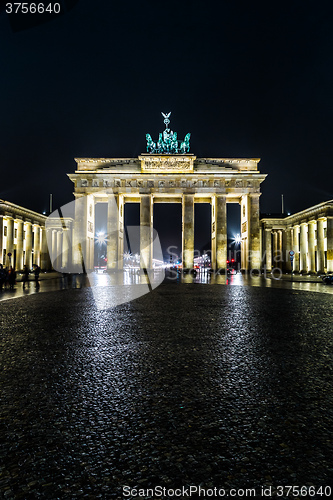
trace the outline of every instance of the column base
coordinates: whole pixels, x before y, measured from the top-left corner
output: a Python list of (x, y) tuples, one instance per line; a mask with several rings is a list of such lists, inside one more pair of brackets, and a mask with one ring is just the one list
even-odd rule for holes
[(216, 274), (224, 275), (227, 274), (228, 270), (227, 272), (227, 268), (217, 268), (219, 269), (215, 269), (211, 271), (214, 272)]

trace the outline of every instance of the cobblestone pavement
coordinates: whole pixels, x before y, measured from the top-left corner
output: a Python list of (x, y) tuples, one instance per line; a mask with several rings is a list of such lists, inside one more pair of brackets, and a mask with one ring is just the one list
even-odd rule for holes
[(170, 489), (193, 485), (209, 488), (256, 488), (282, 485), (317, 486), (332, 484), (333, 470), (332, 311), (332, 295), (294, 289), (165, 283), (145, 296), (107, 311), (97, 311), (90, 288), (72, 289), (28, 295), (0, 303), (1, 325), (1, 368), (0, 497), (8, 499), (135, 498), (123, 495), (123, 485), (143, 492), (140, 498), (162, 498), (146, 493), (146, 489), (159, 485)]

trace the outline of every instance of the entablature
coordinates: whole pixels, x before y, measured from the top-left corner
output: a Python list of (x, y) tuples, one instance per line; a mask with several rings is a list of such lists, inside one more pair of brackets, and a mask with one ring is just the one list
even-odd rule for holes
[(89, 172), (105, 172), (116, 173), (153, 172), (157, 174), (162, 174), (168, 172), (204, 172), (208, 172), (218, 174), (224, 172), (258, 172), (258, 164), (261, 159), (255, 158), (198, 158), (194, 155), (190, 154), (164, 155), (143, 153), (137, 158), (75, 158), (77, 165), (76, 173)]
[(142, 174), (138, 176), (90, 174), (86, 173), (86, 176), (75, 174), (68, 174), (75, 186), (75, 193), (90, 194), (96, 193), (102, 189), (112, 189), (113, 192), (123, 193), (134, 192), (140, 193), (141, 189), (152, 193), (157, 192), (181, 192), (191, 190), (198, 193), (217, 192), (239, 195), (238, 194), (260, 193), (260, 185), (266, 176), (262, 174), (244, 174), (240, 176), (220, 176), (203, 174), (201, 175), (174, 175), (156, 176), (152, 174)]

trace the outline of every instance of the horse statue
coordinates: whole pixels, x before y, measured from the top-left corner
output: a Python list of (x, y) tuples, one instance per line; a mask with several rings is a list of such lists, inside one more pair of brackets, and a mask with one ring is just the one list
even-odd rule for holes
[(160, 154), (164, 152), (164, 145), (163, 136), (161, 132), (159, 135), (158, 143), (157, 141), (157, 148), (159, 154), (160, 152)]
[(166, 128), (163, 132), (164, 151), (167, 153), (168, 153), (172, 152), (170, 151), (173, 137), (173, 131), (172, 131), (168, 128)]
[(183, 142), (181, 142), (180, 149), (181, 152), (184, 153), (188, 153), (190, 149), (190, 133), (187, 133), (185, 137)]
[(171, 149), (172, 153), (177, 154), (178, 152), (178, 147), (177, 132), (174, 132), (172, 137), (171, 144)]
[(152, 139), (150, 134), (146, 134), (147, 148), (147, 152), (154, 153), (154, 152), (156, 148), (156, 144)]

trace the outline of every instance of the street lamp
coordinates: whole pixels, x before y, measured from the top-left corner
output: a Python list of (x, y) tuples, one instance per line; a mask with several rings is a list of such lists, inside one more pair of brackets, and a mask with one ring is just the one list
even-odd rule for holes
[(105, 232), (100, 231), (100, 232), (97, 233), (95, 237), (95, 240), (98, 245), (98, 267), (100, 267), (100, 260), (102, 256), (101, 255), (101, 250), (103, 245), (106, 245), (107, 241), (107, 236)]
[(234, 259), (232, 259), (234, 262), (236, 264), (234, 265), (239, 264), (238, 255), (238, 246), (240, 245), (241, 241), (241, 239), (240, 234), (236, 234), (233, 239), (234, 247)]

